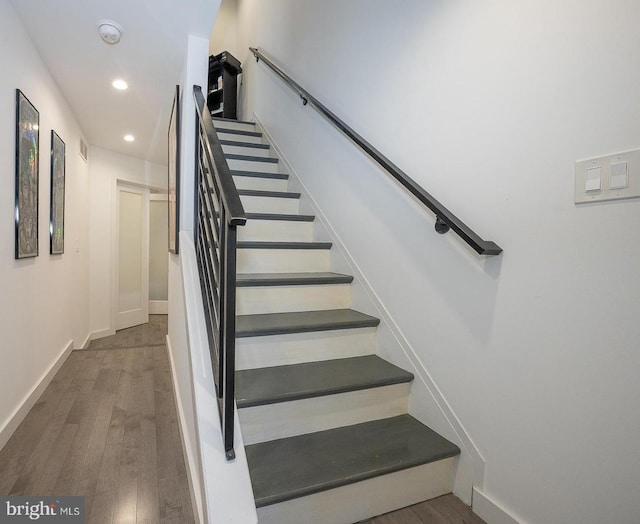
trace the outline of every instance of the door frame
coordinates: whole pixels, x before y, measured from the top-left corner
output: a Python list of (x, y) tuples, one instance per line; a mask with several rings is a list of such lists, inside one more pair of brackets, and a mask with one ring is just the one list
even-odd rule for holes
[[(168, 296), (166, 301), (155, 301), (149, 300), (149, 314), (168, 314)], [(153, 192), (149, 194), (149, 216), (151, 211), (151, 202), (166, 202), (168, 206), (168, 192), (159, 192), (153, 193)], [(166, 256), (169, 256), (168, 246)], [(151, 227), (150, 223), (148, 227)], [(151, 261), (149, 259), (149, 264)]]

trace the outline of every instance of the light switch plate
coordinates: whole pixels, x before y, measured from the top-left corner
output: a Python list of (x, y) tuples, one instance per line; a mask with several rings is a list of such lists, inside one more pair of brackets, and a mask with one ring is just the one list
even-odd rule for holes
[(633, 150), (575, 162), (575, 203), (583, 203), (640, 197), (640, 150)]
[(616, 163), (611, 163), (610, 170), (609, 189), (622, 189), (627, 188), (629, 184), (628, 173), (628, 166), (627, 162), (620, 162)]

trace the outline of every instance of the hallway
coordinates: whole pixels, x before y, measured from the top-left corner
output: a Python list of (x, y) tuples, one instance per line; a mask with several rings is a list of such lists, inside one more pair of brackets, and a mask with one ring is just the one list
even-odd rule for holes
[(194, 521), (177, 419), (169, 361), (166, 349), (167, 316), (152, 315), (149, 324), (120, 331), (116, 335), (94, 341), (87, 350), (73, 351), (41, 397), (0, 453), (0, 495), (77, 495), (85, 497), (86, 522), (91, 524), (122, 523), (189, 523)]

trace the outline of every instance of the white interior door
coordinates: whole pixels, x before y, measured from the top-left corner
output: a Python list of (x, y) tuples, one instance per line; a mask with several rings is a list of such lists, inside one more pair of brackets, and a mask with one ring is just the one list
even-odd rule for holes
[(149, 318), (149, 191), (144, 189), (119, 185), (117, 193), (117, 289), (117, 299), (116, 330), (147, 323)]

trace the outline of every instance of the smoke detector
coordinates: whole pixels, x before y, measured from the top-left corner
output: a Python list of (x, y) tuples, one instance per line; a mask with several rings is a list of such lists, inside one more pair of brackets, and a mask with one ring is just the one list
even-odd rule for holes
[(110, 45), (114, 45), (120, 42), (122, 35), (123, 31), (121, 26), (115, 22), (111, 20), (100, 20), (98, 23), (98, 29), (100, 37), (106, 44)]

